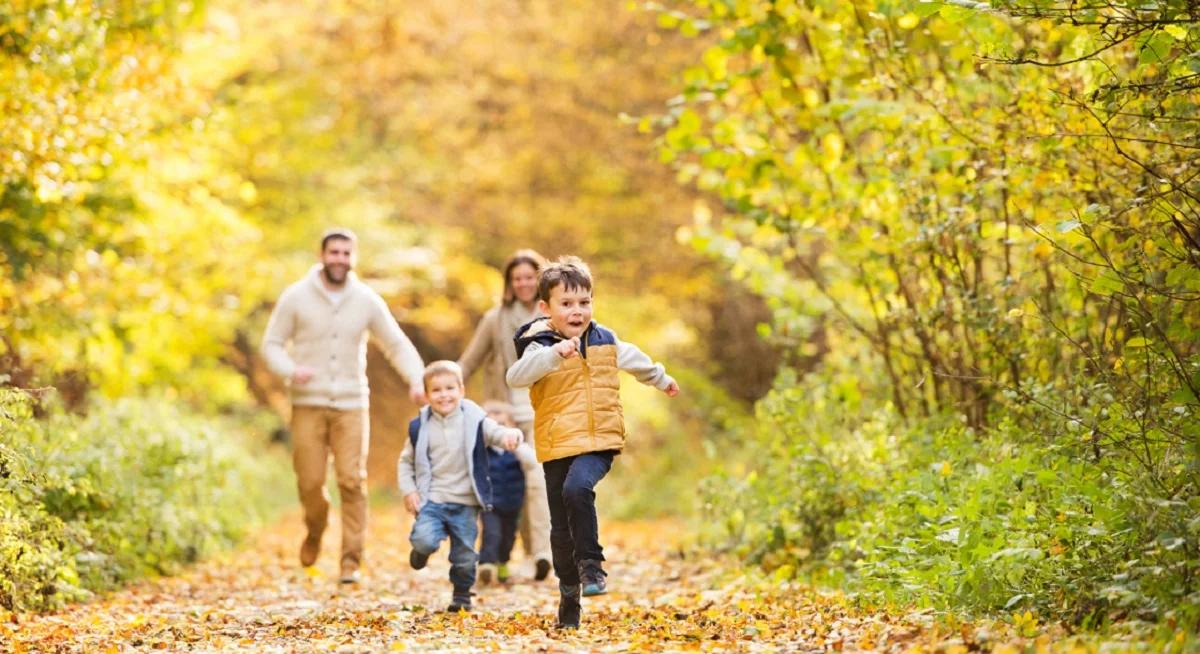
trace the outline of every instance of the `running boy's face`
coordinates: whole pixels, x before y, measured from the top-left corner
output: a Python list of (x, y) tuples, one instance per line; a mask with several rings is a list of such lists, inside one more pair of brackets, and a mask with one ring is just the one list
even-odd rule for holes
[(592, 315), (592, 296), (590, 290), (579, 288), (567, 289), (565, 285), (561, 284), (551, 289), (549, 295), (549, 301), (539, 301), (539, 309), (544, 313), (549, 316), (551, 325), (556, 331), (568, 338), (581, 336), (591, 321)]
[(439, 374), (431, 377), (427, 380), (425, 389), (427, 397), (433, 411), (443, 416), (448, 415), (456, 410), (464, 396), (464, 388), (457, 376), (453, 374)]

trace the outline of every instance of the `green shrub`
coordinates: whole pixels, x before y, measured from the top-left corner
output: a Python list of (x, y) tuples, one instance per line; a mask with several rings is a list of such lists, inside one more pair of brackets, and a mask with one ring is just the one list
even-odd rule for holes
[(979, 613), (1027, 610), (1084, 623), (1116, 617), (1196, 619), (1200, 612), (1200, 557), (1200, 500), (1188, 453), (1147, 450), (1149, 459), (1168, 469), (1163, 475), (1144, 474), (1128, 453), (1116, 448), (1096, 449), (1093, 437), (1067, 429), (1030, 432), (1009, 419), (980, 435), (951, 419), (929, 419), (908, 425), (886, 407), (868, 410), (838, 395), (836, 379), (818, 378), (802, 382), (785, 375), (759, 406), (757, 424), (744, 451), (755, 453), (750, 472), (717, 474), (704, 482), (709, 544), (730, 550), (786, 578), (801, 573), (841, 583), (868, 598)]
[(28, 399), (11, 391), (0, 391), (0, 548), (0, 605), (9, 610), (45, 610), (140, 576), (166, 574), (230, 544), (278, 507), (278, 494), (267, 492), (285, 483), (286, 468), (278, 457), (254, 452), (230, 424), (202, 420), (162, 401), (122, 400), (94, 404), (86, 417), (51, 410), (48, 418), (33, 418)]

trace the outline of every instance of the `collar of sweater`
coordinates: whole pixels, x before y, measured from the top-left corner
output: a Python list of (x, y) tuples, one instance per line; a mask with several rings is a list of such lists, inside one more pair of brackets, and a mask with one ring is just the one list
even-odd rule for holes
[[(553, 328), (549, 317), (541, 316), (519, 328), (514, 337), (514, 343), (516, 347), (518, 357), (522, 356), (529, 344), (536, 342), (545, 346), (552, 346), (568, 338)], [(580, 336), (580, 351), (586, 358), (586, 350), (591, 337), (599, 326), (593, 319), (588, 325)]]
[(434, 422), (443, 425), (456, 418), (462, 417), (463, 413), (461, 401), (456, 408), (448, 414), (443, 415), (431, 409), (429, 419)]

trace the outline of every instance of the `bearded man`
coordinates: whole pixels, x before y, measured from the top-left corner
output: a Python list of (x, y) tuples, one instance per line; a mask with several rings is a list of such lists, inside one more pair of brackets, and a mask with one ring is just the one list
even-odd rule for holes
[(359, 582), (367, 517), (366, 470), (369, 436), (366, 358), (368, 333), (373, 336), (393, 367), (409, 383), (411, 400), (420, 407), (425, 403), (422, 379), (425, 365), (413, 344), (400, 328), (383, 299), (355, 276), (356, 236), (348, 229), (331, 229), (321, 237), (319, 261), (304, 278), (285, 289), (274, 308), (263, 339), (263, 353), (270, 370), (290, 383), (292, 409), (291, 426), (294, 464), (307, 534), (300, 547), (300, 564), (306, 567), (315, 564), (328, 518), (329, 498), (325, 482), (329, 458), (332, 453), (341, 503), (342, 534), (339, 582), (350, 585)]

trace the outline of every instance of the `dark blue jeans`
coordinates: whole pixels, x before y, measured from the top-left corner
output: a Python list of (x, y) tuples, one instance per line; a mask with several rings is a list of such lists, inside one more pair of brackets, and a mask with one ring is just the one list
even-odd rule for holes
[(447, 535), (450, 540), (449, 560), (451, 564), (449, 576), (456, 595), (468, 592), (475, 582), (477, 557), (474, 547), (478, 532), (477, 519), (479, 508), (453, 503), (441, 503), (427, 502), (419, 511), (410, 536), (410, 542), (415, 550), (427, 555), (436, 551)]
[(574, 586), (580, 583), (578, 563), (583, 560), (604, 560), (603, 550), (599, 542), (594, 488), (610, 470), (615, 452), (606, 451), (583, 454), (543, 463), (551, 518), (551, 546), (555, 572), (561, 585)]
[(482, 542), (480, 550), (480, 563), (508, 563), (515, 540), (520, 513), (520, 509), (509, 511), (498, 509), (482, 513)]

